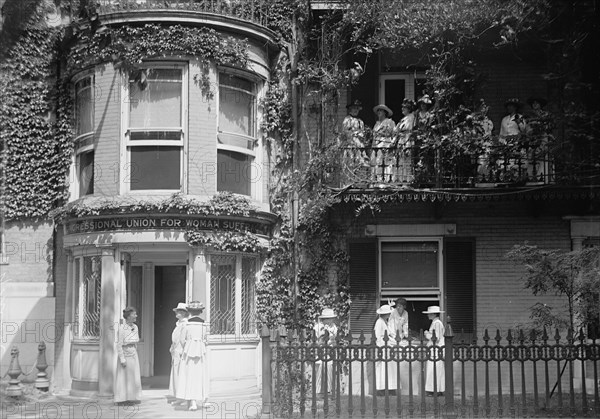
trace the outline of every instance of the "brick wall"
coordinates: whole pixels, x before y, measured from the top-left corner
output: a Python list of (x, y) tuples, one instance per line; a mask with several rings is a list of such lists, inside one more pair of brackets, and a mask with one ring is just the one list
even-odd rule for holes
[[(13, 346), (19, 349), (19, 361), (24, 373), (31, 371), (37, 359), (39, 345), (43, 340), (47, 345), (46, 355), (49, 366), (48, 373), (52, 374), (54, 366), (54, 343), (59, 333), (54, 322), (55, 300), (52, 271), (53, 259), (53, 227), (51, 222), (44, 220), (40, 221), (15, 222), (7, 221), (5, 228), (5, 251), (0, 269), (0, 320), (2, 331), (2, 345), (0, 345), (0, 366), (2, 371), (7, 371), (11, 358), (10, 353)], [(20, 379), (27, 381), (35, 379), (37, 370), (33, 370), (31, 374)]]
[(494, 201), (488, 202), (462, 202), (456, 203), (406, 202), (402, 204), (381, 204), (381, 212), (372, 213), (366, 212), (358, 218), (353, 218), (354, 207), (348, 204), (340, 205), (336, 214), (336, 221), (347, 238), (365, 237), (364, 233), (366, 224), (456, 224), (456, 237), (474, 238), (476, 243), (476, 315), (478, 331), (485, 328), (506, 330), (529, 322), (530, 307), (537, 302), (555, 305), (566, 300), (552, 296), (533, 296), (530, 290), (524, 289), (522, 278), (524, 269), (503, 257), (513, 245), (527, 242), (544, 248), (571, 250), (570, 222), (562, 219), (564, 215), (573, 214), (586, 204), (582, 202), (576, 203), (565, 201)]

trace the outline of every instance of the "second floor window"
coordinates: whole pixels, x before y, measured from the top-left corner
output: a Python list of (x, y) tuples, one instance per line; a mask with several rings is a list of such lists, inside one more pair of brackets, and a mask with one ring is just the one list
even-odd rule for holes
[(184, 108), (184, 82), (185, 74), (183, 67), (149, 67), (131, 74), (129, 80), (129, 114), (126, 147), (128, 156), (127, 172), (124, 180), (129, 186), (129, 190), (178, 190), (182, 189), (184, 130), (183, 118)]
[(83, 135), (90, 134), (94, 131), (94, 102), (93, 77), (92, 75), (88, 75), (75, 82), (75, 133), (77, 138)]
[(224, 71), (219, 73), (219, 120), (217, 149), (217, 191), (227, 191), (245, 195), (252, 195), (252, 181), (256, 176), (254, 164), (256, 137), (256, 98), (257, 86), (254, 81), (241, 75)]

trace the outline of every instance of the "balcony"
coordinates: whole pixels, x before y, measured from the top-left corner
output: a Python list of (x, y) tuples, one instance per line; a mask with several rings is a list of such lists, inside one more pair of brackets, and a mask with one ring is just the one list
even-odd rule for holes
[(414, 146), (403, 148), (383, 148), (379, 147), (341, 148), (342, 157), (340, 167), (328, 176), (337, 187), (357, 189), (397, 188), (451, 188), (455, 189), (476, 188), (513, 188), (549, 185), (576, 186), (598, 183), (600, 167), (587, 162), (571, 150), (563, 146), (559, 147), (540, 146), (528, 148), (522, 140), (513, 142), (489, 144), (477, 152), (470, 153), (460, 152), (454, 147), (434, 147)]
[(269, 22), (268, 14), (270, 7), (268, 0), (96, 0), (96, 9), (101, 16), (119, 13), (154, 11), (171, 12), (175, 11), (194, 12), (204, 14), (210, 14), (218, 16), (224, 16), (249, 22), (262, 26), (268, 26)]

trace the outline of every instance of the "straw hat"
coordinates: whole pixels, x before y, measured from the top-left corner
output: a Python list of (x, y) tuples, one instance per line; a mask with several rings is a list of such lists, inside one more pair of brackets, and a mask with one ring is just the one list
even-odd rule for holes
[(204, 304), (198, 301), (193, 301), (187, 304), (187, 310), (190, 312), (198, 312), (204, 310)]
[(388, 117), (390, 117), (393, 115), (393, 111), (388, 107), (384, 104), (379, 104), (373, 108), (373, 112), (376, 113), (377, 113), (378, 110), (384, 110), (387, 114)]
[(522, 103), (518, 98), (510, 98), (506, 100), (504, 104), (505, 106), (512, 105), (518, 108), (522, 107), (523, 104)]
[(180, 310), (184, 311), (188, 311), (187, 306), (185, 303), (179, 302), (177, 306), (171, 310), (175, 311)]
[(392, 309), (389, 304), (384, 304), (386, 305), (382, 305), (379, 309), (377, 309), (376, 313), (380, 315), (387, 314), (391, 314), (393, 310)]
[(332, 308), (324, 308), (319, 316), (319, 318), (323, 319), (328, 318), (336, 318), (337, 316)]
[(362, 109), (362, 102), (359, 100), (354, 100), (354, 101), (346, 105), (346, 108), (355, 107)]
[(445, 311), (441, 311), (439, 306), (429, 306), (427, 310), (422, 312), (424, 314), (439, 314), (444, 312)]
[(418, 104), (423, 103), (427, 105), (432, 105), (433, 103), (433, 102), (428, 94), (426, 94), (419, 98), (417, 102)]

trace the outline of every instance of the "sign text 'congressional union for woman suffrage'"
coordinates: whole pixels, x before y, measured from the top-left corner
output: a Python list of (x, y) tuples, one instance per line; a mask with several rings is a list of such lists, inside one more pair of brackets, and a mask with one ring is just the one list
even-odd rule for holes
[(248, 232), (264, 235), (270, 235), (270, 225), (263, 222), (249, 221), (245, 220), (208, 217), (154, 216), (145, 216), (143, 217), (122, 217), (75, 220), (67, 222), (66, 226), (67, 234), (85, 233), (107, 231), (132, 230), (186, 230), (191, 229), (229, 231)]

